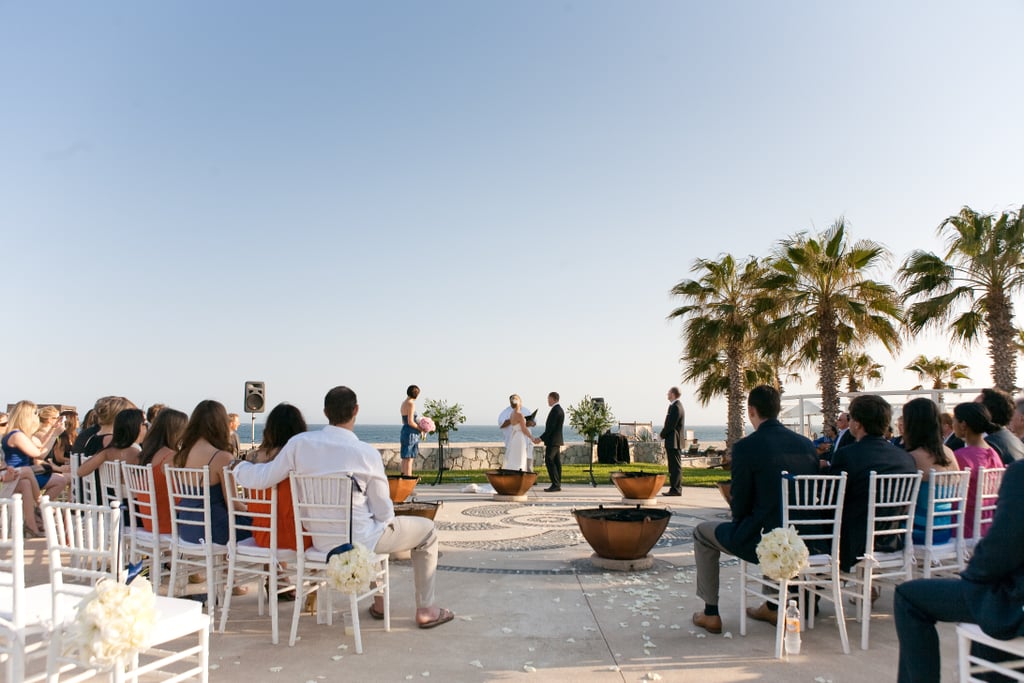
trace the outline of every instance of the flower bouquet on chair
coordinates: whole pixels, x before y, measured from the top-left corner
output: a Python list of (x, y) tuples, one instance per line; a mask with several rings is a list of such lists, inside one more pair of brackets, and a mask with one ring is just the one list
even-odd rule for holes
[(370, 582), (374, 575), (373, 554), (362, 545), (358, 543), (351, 544), (347, 543), (332, 549), (327, 555), (328, 565), (326, 573), (328, 584), (332, 589), (345, 593), (363, 593), (369, 589)]
[(803, 568), (808, 567), (809, 553), (808, 549), (794, 527), (783, 528), (779, 527), (763, 535), (756, 548), (758, 562), (764, 574), (775, 581), (789, 580), (795, 578)]

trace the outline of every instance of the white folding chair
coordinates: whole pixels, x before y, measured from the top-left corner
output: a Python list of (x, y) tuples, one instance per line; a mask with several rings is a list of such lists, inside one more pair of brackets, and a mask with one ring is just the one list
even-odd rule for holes
[[(49, 636), (47, 683), (57, 683), (65, 672), (82, 669), (64, 682), (87, 680), (102, 672), (64, 647), (64, 632), (75, 616), (77, 606), (100, 578), (121, 581), (125, 580), (121, 533), (121, 512), (118, 506), (103, 507), (69, 503), (50, 503), (45, 497), (41, 506), (46, 530), (50, 577), (49, 585), (53, 630)], [(170, 678), (160, 677), (164, 681), (179, 681), (196, 677), (207, 682), (209, 621), (198, 602), (156, 595), (156, 626), (152, 635), (150, 648), (136, 658), (123, 670), (117, 669), (107, 672), (115, 682), (123, 680), (137, 681), (139, 677), (157, 671), (163, 672), (168, 665), (195, 657), (195, 663), (183, 672), (178, 664)], [(187, 637), (196, 637), (196, 645), (166, 650), (158, 648)]]
[[(958, 683), (982, 683), (986, 680), (973, 675), (978, 673), (995, 672), (1016, 681), (1024, 681), (1024, 637), (1007, 640), (999, 640), (987, 635), (975, 624), (959, 623), (956, 628), (958, 644)], [(1008, 656), (1006, 660), (997, 662), (971, 653), (971, 643), (978, 643), (1005, 652)]]
[[(913, 516), (922, 475), (920, 471), (913, 474), (878, 474), (872, 470), (869, 480), (865, 554), (859, 558), (850, 573), (842, 574), (845, 581), (844, 595), (852, 598), (857, 606), (857, 618), (861, 623), (861, 649), (868, 649), (871, 610), (872, 585), (881, 581), (899, 583), (913, 578), (914, 557), (912, 540)], [(889, 539), (889, 543), (902, 541), (902, 549), (890, 552), (874, 550), (887, 542), (881, 539)]]
[[(964, 531), (967, 498), (970, 479), (970, 468), (960, 471), (929, 471), (929, 482), (922, 482), (918, 496), (928, 495), (926, 524), (923, 544), (915, 544), (915, 558), (920, 565), (923, 579), (935, 576), (959, 574), (966, 566), (966, 545), (964, 539)], [(946, 541), (935, 543), (936, 534), (947, 537)], [(918, 558), (917, 550), (921, 551)]]
[[(210, 489), (210, 474), (208, 465), (201, 468), (177, 468), (165, 466), (169, 496), (172, 527), (171, 568), (168, 596), (173, 596), (177, 585), (178, 571), (184, 571), (186, 577), (190, 570), (205, 572), (207, 585), (207, 605), (212, 627), (220, 592), (220, 575), (226, 568), (227, 546), (213, 543)], [(182, 539), (182, 530), (199, 528), (200, 543), (193, 543)], [(181, 519), (182, 514), (191, 514), (201, 513), (200, 519)]]
[(83, 478), (78, 474), (84, 455), (79, 453), (72, 453), (69, 455), (72, 495), (72, 502), (94, 505), (99, 504), (100, 501), (96, 484), (96, 477), (91, 473)]
[(132, 532), (129, 538), (129, 560), (133, 563), (140, 561), (143, 554), (147, 557), (150, 568), (150, 578), (155, 590), (159, 592), (162, 581), (162, 569), (165, 561), (170, 561), (171, 553), (172, 535), (159, 533), (161, 519), (159, 514), (153, 468), (151, 464), (145, 466), (122, 463), (125, 495), (127, 499)]
[[(279, 586), (278, 578), (282, 562), (295, 563), (297, 552), (278, 548), (278, 490), (276, 486), (266, 489), (248, 489), (237, 486), (233, 472), (224, 470), (224, 487), (229, 515), (228, 569), (220, 620), (220, 632), (224, 632), (229, 612), (233, 587), (258, 580), (258, 614), (262, 617), (264, 606), (264, 591), (268, 595), (272, 630), (272, 644), (279, 644), (278, 610), (278, 596), (281, 591), (289, 588)], [(269, 547), (259, 547), (251, 536), (243, 541), (236, 541), (240, 531), (269, 533)]]
[(4, 681), (24, 681), (28, 659), (36, 654), (44, 654), (45, 639), (41, 636), (48, 630), (46, 625), (50, 618), (47, 599), (43, 605), (37, 597), (49, 595), (48, 586), (25, 588), (25, 575), (22, 497), (16, 493), (10, 498), (0, 499), (0, 659), (3, 663)]
[(99, 472), (103, 504), (109, 504), (113, 502), (121, 503), (124, 499), (123, 485), (121, 465), (121, 461), (107, 461), (100, 465)]
[(974, 493), (974, 505), (973, 518), (965, 523), (971, 524), (972, 534), (971, 538), (966, 539), (966, 547), (969, 552), (973, 551), (974, 546), (983, 538), (992, 522), (996, 507), (999, 489), (1001, 485), (1005, 468), (979, 468)]
[[(747, 596), (764, 597), (780, 606), (786, 603), (790, 587), (797, 586), (800, 590), (800, 606), (809, 626), (814, 627), (813, 605), (805, 607), (805, 594), (819, 596), (833, 601), (843, 652), (849, 655), (849, 646), (841, 590), (839, 563), (839, 542), (847, 475), (806, 475), (794, 476), (782, 471), (782, 528), (794, 527), (802, 540), (811, 547), (828, 541), (830, 552), (810, 555), (807, 567), (796, 578), (779, 582), (763, 576), (758, 565), (741, 560), (740, 597), (740, 634), (746, 636), (747, 612)], [(781, 659), (785, 626), (780, 614), (776, 627), (775, 657)], [(775, 594), (763, 594), (765, 586)]]
[[(290, 476), (295, 518), (297, 546), (302, 548), (306, 538), (319, 540), (323, 548), (325, 539), (330, 547), (320, 549), (314, 546), (304, 552), (298, 552), (295, 573), (296, 596), (289, 645), (294, 645), (297, 636), (298, 620), (306, 597), (326, 583), (327, 554), (333, 548), (351, 542), (353, 477), (349, 474), (301, 475), (292, 472)], [(384, 624), (385, 631), (390, 631), (390, 606), (389, 559), (387, 554), (376, 554), (374, 560), (377, 569), (373, 580), (378, 586), (360, 594), (348, 593), (348, 606), (351, 618), (357, 654), (363, 653), (358, 605), (359, 601), (380, 593), (383, 598)], [(330, 590), (327, 594), (328, 624), (333, 616), (330, 610)], [(318, 594), (318, 602), (324, 603), (323, 595)]]

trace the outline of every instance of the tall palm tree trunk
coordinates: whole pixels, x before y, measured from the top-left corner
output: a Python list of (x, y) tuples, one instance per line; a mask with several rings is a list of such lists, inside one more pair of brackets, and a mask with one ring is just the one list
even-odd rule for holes
[(989, 355), (992, 362), (992, 371), (994, 383), (997, 388), (1012, 394), (1015, 390), (1016, 376), (1016, 358), (1015, 331), (1012, 320), (1013, 316), (1011, 305), (1003, 291), (989, 290), (988, 295), (987, 335), (989, 339)]
[(742, 355), (739, 345), (731, 344), (726, 350), (729, 380), (726, 450), (730, 449), (733, 443), (743, 437), (744, 429), (744, 384), (741, 365)]
[(838, 387), (839, 379), (837, 370), (839, 358), (838, 336), (833, 312), (824, 312), (821, 316), (821, 322), (819, 334), (820, 350), (819, 371), (822, 393), (822, 409), (824, 425), (835, 427), (839, 409), (839, 397)]

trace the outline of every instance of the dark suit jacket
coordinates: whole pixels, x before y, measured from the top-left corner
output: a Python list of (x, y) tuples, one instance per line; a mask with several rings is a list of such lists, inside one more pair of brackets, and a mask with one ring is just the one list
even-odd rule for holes
[(1019, 460), (1024, 459), (1024, 443), (1014, 434), (1008, 429), (1003, 427), (996, 431), (985, 435), (985, 441), (996, 450), (1005, 464), (1008, 465)]
[(781, 486), (780, 473), (785, 470), (794, 475), (814, 474), (818, 473), (818, 455), (812, 441), (789, 429), (777, 420), (768, 420), (761, 423), (754, 433), (734, 443), (732, 447), (731, 486), (731, 501), (732, 521), (718, 526), (715, 533), (718, 541), (734, 555), (750, 562), (757, 563), (756, 548), (762, 534), (781, 525)]
[(665, 447), (668, 449), (681, 449), (684, 441), (685, 412), (679, 399), (670, 403), (665, 420), (665, 424), (659, 435), (665, 440)]
[(1024, 463), (1013, 463), (1006, 469), (999, 493), (997, 505), (992, 524), (986, 536), (979, 542), (967, 567), (961, 575), (966, 584), (967, 601), (976, 622), (984, 632), (996, 638), (1007, 639), (1024, 635), (1024, 539)]
[(563, 437), (564, 411), (559, 404), (554, 404), (548, 414), (546, 420), (544, 432), (539, 437), (546, 446), (560, 446), (564, 444)]
[(887, 474), (914, 473), (918, 471), (915, 461), (906, 451), (893, 445), (880, 436), (865, 435), (861, 440), (836, 452), (828, 473), (836, 475), (844, 471), (848, 473), (840, 542), (840, 565), (843, 571), (848, 571), (860, 556), (864, 555), (866, 546), (867, 502), (870, 473)]
[(944, 445), (948, 446), (951, 450), (956, 451), (964, 447), (965, 445), (964, 441), (955, 435), (952, 431), (949, 436), (944, 440)]
[(830, 463), (833, 461), (836, 452), (840, 449), (856, 443), (856, 440), (850, 432), (848, 428), (847, 430), (842, 431), (836, 443), (834, 443), (832, 448), (825, 452), (823, 456), (826, 461)]

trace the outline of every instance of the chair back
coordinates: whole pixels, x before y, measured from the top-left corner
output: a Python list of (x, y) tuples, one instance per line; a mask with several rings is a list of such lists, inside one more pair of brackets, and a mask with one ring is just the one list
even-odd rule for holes
[(91, 586), (104, 577), (122, 581), (126, 578), (121, 545), (121, 509), (115, 504), (108, 507), (73, 503), (51, 502), (44, 496), (40, 506), (46, 533), (50, 580), (53, 599), (54, 623), (62, 623), (64, 615), (82, 598), (82, 586)]
[(809, 548), (822, 550), (826, 542), (829, 547), (828, 554), (838, 562), (841, 524), (847, 479), (847, 473), (843, 472), (839, 475), (791, 475), (784, 471), (782, 475), (782, 528), (793, 526)]
[(290, 478), (295, 516), (297, 548), (302, 548), (306, 538), (310, 539), (317, 550), (326, 552), (340, 545), (351, 542), (352, 530), (352, 495), (354, 481), (350, 473), (303, 475), (292, 472)]
[(225, 468), (223, 486), (227, 505), (229, 525), (229, 549), (237, 545), (237, 531), (248, 531), (254, 535), (260, 532), (269, 533), (270, 542), (268, 547), (273, 553), (278, 547), (277, 538), (278, 490), (276, 486), (265, 489), (252, 489), (241, 487), (237, 484), (233, 471)]
[(22, 496), (16, 493), (12, 497), (0, 499), (0, 595), (10, 592), (10, 614), (7, 613), (8, 606), (0, 598), (0, 627), (6, 626), (14, 631), (24, 628), (25, 600), (25, 574)]
[(942, 471), (930, 470), (928, 486), (928, 503), (924, 541), (924, 545), (933, 545), (936, 533), (948, 532), (957, 543), (963, 540), (966, 511), (966, 504), (970, 478), (970, 468), (964, 470)]
[(82, 453), (72, 453), (69, 455), (70, 471), (72, 483), (72, 502), (94, 505), (99, 504), (98, 494), (95, 476), (91, 473), (83, 477), (78, 474), (82, 462), (85, 457)]
[[(200, 537), (212, 544), (212, 531), (211, 506), (209, 489), (210, 477), (209, 465), (198, 468), (180, 468), (165, 466), (168, 488), (173, 537), (179, 541), (182, 537), (181, 531), (188, 527), (201, 527), (203, 532)], [(194, 513), (199, 511), (203, 513), (200, 519), (180, 519), (180, 513)]]
[(137, 529), (149, 527), (154, 533), (159, 533), (159, 516), (156, 498), (154, 477), (152, 464), (142, 465), (132, 465), (125, 463), (121, 463), (125, 497), (127, 498), (129, 514), (132, 528)]
[(891, 545), (894, 549), (902, 546), (907, 572), (911, 570), (913, 517), (922, 476), (920, 471), (910, 474), (879, 474), (872, 471), (869, 478), (867, 523), (865, 553), (870, 556), (881, 546)]
[(122, 476), (121, 461), (108, 461), (101, 464), (99, 469), (99, 473), (102, 497), (104, 504), (116, 503), (119, 504), (125, 499)]
[(974, 503), (974, 518), (967, 523), (972, 524), (972, 542), (977, 543), (986, 534), (994, 516), (997, 502), (999, 489), (1005, 472), (1005, 468), (980, 468), (978, 473)]

